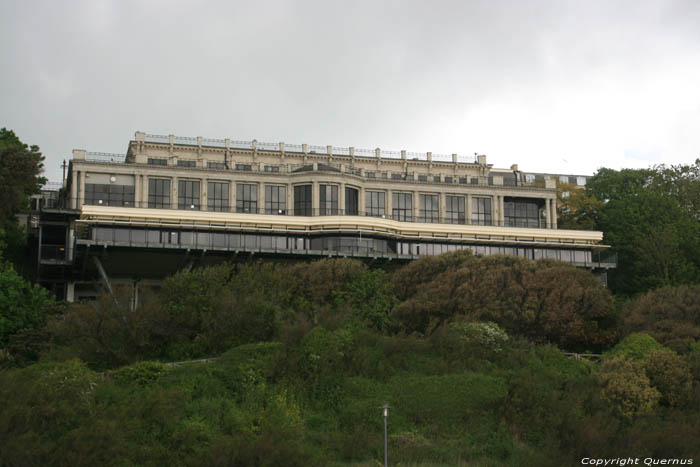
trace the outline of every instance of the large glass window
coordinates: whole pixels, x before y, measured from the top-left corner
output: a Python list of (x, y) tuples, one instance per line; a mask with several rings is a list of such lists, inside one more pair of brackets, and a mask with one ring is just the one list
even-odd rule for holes
[(179, 167), (188, 167), (192, 168), (196, 167), (196, 161), (194, 160), (178, 160), (177, 165)]
[(338, 215), (338, 185), (325, 185), (321, 184), (320, 187), (320, 215)]
[(350, 187), (345, 187), (345, 215), (358, 215), (358, 190)]
[(294, 187), (294, 215), (299, 216), (312, 216), (312, 185), (298, 185)]
[(413, 221), (412, 212), (412, 193), (392, 193), (392, 219), (402, 221)]
[(367, 216), (384, 217), (386, 213), (385, 208), (385, 199), (386, 195), (385, 192), (378, 192), (367, 191), (365, 194), (365, 210)]
[(148, 206), (150, 208), (170, 208), (170, 180), (166, 179), (149, 179)]
[(523, 227), (536, 228), (540, 226), (540, 205), (544, 205), (544, 200), (540, 200), (527, 198), (510, 198), (506, 197), (504, 200), (504, 217), (506, 226), (515, 227)]
[(229, 183), (223, 182), (208, 182), (207, 193), (208, 207), (208, 211), (229, 212)]
[(178, 209), (195, 210), (200, 210), (200, 182), (191, 180), (179, 180), (178, 185)]
[(258, 188), (257, 184), (244, 184), (240, 183), (236, 185), (236, 212), (241, 213), (257, 213)]
[(167, 159), (159, 158), (148, 158), (147, 160), (147, 164), (149, 165), (153, 165), (166, 166), (167, 164)]
[(472, 224), (479, 225), (492, 225), (492, 207), (491, 198), (479, 197), (474, 197), (472, 200)]
[(447, 223), (456, 224), (465, 224), (466, 220), (465, 209), (465, 196), (455, 196), (447, 195), (446, 198), (446, 219)]
[(281, 186), (265, 185), (265, 213), (269, 214), (286, 215), (286, 186)]
[(88, 184), (85, 184), (85, 199), (84, 204), (91, 205), (122, 206), (134, 206), (134, 186), (130, 185), (100, 184)]
[(435, 223), (439, 222), (439, 195), (421, 194), (419, 195), (420, 209), (420, 217), (419, 221), (429, 223)]

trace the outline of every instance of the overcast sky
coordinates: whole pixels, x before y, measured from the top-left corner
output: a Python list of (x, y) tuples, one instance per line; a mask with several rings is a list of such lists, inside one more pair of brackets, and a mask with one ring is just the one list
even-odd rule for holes
[(123, 154), (135, 132), (339, 146), (440, 153), (483, 154), (498, 168), (518, 163), (521, 170), (592, 175), (599, 167), (645, 167), (658, 163), (689, 163), (700, 156), (700, 1), (583, 1), (247, 1), (197, 2), (0, 0), (0, 125), (13, 129), (24, 142), (39, 145), (46, 156), (46, 174), (52, 181), (60, 181), (60, 162), (75, 148)]

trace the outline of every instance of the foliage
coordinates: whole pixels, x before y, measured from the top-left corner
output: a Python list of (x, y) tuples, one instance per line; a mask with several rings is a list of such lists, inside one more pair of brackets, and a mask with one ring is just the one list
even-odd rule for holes
[(28, 282), (18, 275), (10, 264), (0, 259), (0, 348), (5, 347), (12, 335), (23, 329), (32, 328), (43, 323), (45, 319), (45, 310), (52, 302), (47, 291), (39, 286)]
[(0, 197), (3, 201), (0, 205), (0, 228), (14, 221), (14, 215), (21, 210), (28, 207), (28, 197), (37, 192), (46, 179), (40, 176), (43, 169), (43, 162), (44, 158), (39, 151), (39, 147), (34, 145), (30, 147), (20, 141), (13, 131), (2, 128), (0, 132)]
[(625, 304), (623, 311), (624, 324), (627, 332), (646, 332), (662, 344), (679, 352), (686, 352), (691, 344), (700, 340), (700, 285), (690, 285), (688, 286), (666, 287), (652, 291)]
[(601, 393), (602, 398), (612, 404), (615, 409), (619, 414), (628, 419), (650, 414), (654, 409), (661, 396), (660, 392), (651, 386), (651, 382), (645, 373), (641, 362), (629, 360), (622, 358), (616, 358), (604, 362), (600, 370)]
[(664, 349), (662, 345), (649, 335), (644, 333), (635, 333), (627, 336), (610, 351), (605, 354), (606, 358), (610, 358), (623, 357), (632, 360), (641, 360), (653, 351)]
[(379, 331), (387, 330), (389, 323), (389, 313), (398, 302), (393, 293), (392, 284), (387, 280), (386, 273), (380, 269), (371, 271), (358, 271), (354, 273), (348, 283), (339, 291), (334, 294), (336, 307), (349, 307), (356, 319)]
[(395, 308), (392, 316), (406, 332), (430, 333), (442, 323), (461, 317), (471, 320), (492, 321), (499, 324), (511, 335), (521, 335), (538, 342), (551, 342), (571, 350), (580, 349), (607, 342), (615, 336), (614, 321), (611, 317), (612, 299), (609, 293), (592, 274), (558, 262), (550, 261), (533, 262), (512, 256), (475, 257), (462, 251), (434, 257), (422, 258), (397, 271), (394, 277), (396, 290), (402, 291), (404, 301)]
[(692, 388), (692, 377), (688, 364), (673, 351), (665, 349), (651, 351), (643, 360), (643, 366), (652, 386), (660, 392), (662, 404), (673, 406), (683, 406), (690, 396)]
[(700, 279), (700, 196), (700, 159), (692, 165), (667, 166), (662, 165), (649, 169), (626, 169), (619, 171), (604, 168), (591, 178), (582, 197), (593, 201), (587, 205), (594, 206), (595, 227), (604, 232), (604, 241), (612, 246), (614, 251), (618, 253), (618, 266), (610, 275), (610, 287), (614, 292), (630, 296), (664, 286), (697, 283)]

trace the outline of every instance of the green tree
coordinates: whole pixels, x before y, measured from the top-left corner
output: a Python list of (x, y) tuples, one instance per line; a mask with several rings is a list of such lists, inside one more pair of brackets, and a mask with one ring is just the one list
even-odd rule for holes
[(698, 212), (700, 185), (700, 160), (691, 166), (658, 166), (652, 169), (624, 169), (620, 171), (602, 168), (589, 182), (583, 197), (598, 201), (602, 206), (592, 201), (596, 215), (595, 227), (604, 232), (604, 239), (618, 254), (618, 267), (611, 272), (609, 285), (614, 292), (629, 296), (664, 286), (700, 282), (700, 224)]
[(600, 371), (601, 397), (610, 403), (618, 414), (627, 419), (631, 419), (652, 413), (662, 395), (659, 391), (651, 386), (651, 383), (644, 370), (642, 363), (621, 358), (616, 358), (603, 363)]
[(46, 308), (52, 301), (47, 291), (39, 286), (28, 282), (18, 275), (12, 266), (7, 262), (0, 260), (0, 347), (4, 347), (7, 343), (10, 336), (22, 329), (34, 327), (44, 322)]

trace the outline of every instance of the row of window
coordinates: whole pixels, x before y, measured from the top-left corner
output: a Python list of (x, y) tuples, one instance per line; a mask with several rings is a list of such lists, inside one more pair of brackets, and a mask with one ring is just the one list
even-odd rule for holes
[[(263, 209), (266, 214), (287, 214), (287, 186), (265, 185), (265, 207), (258, 205), (258, 184), (237, 183), (235, 211), (241, 213), (257, 213)], [(507, 226), (522, 227), (539, 227), (542, 223), (544, 200), (524, 198), (506, 198), (504, 205), (504, 218)], [(85, 204), (101, 204), (113, 206), (131, 206), (134, 202), (134, 186), (85, 184)], [(200, 210), (201, 183), (197, 180), (178, 180), (177, 209)], [(149, 182), (148, 199), (148, 208), (171, 208), (171, 181), (167, 179), (150, 178)], [(229, 212), (229, 183), (209, 181), (207, 185), (208, 195), (206, 208), (210, 211)], [(393, 192), (391, 218), (401, 221), (414, 221), (413, 193)], [(321, 184), (319, 188), (319, 215), (340, 215), (338, 186)], [(429, 223), (440, 222), (440, 202), (438, 194), (420, 194), (418, 221)], [(312, 185), (295, 185), (293, 189), (293, 215), (312, 216)], [(467, 219), (465, 196), (446, 195), (445, 222), (464, 224)], [(474, 196), (472, 200), (471, 224), (492, 225), (492, 198)], [(386, 192), (366, 191), (365, 196), (365, 216), (387, 217)], [(345, 187), (344, 215), (357, 215), (359, 211), (359, 192), (356, 188)]]
[(591, 252), (584, 250), (491, 245), (439, 243), (411, 241), (403, 241), (381, 238), (341, 236), (313, 236), (249, 234), (225, 232), (210, 232), (152, 229), (143, 229), (100, 227), (93, 227), (91, 235), (92, 239), (99, 242), (113, 242), (138, 246), (160, 245), (165, 244), (188, 247), (255, 250), (275, 250), (280, 252), (302, 250), (365, 254), (377, 253), (418, 256), (439, 254), (468, 248), (478, 255), (507, 254), (535, 260), (540, 259), (553, 259), (571, 263), (588, 264), (592, 262)]

